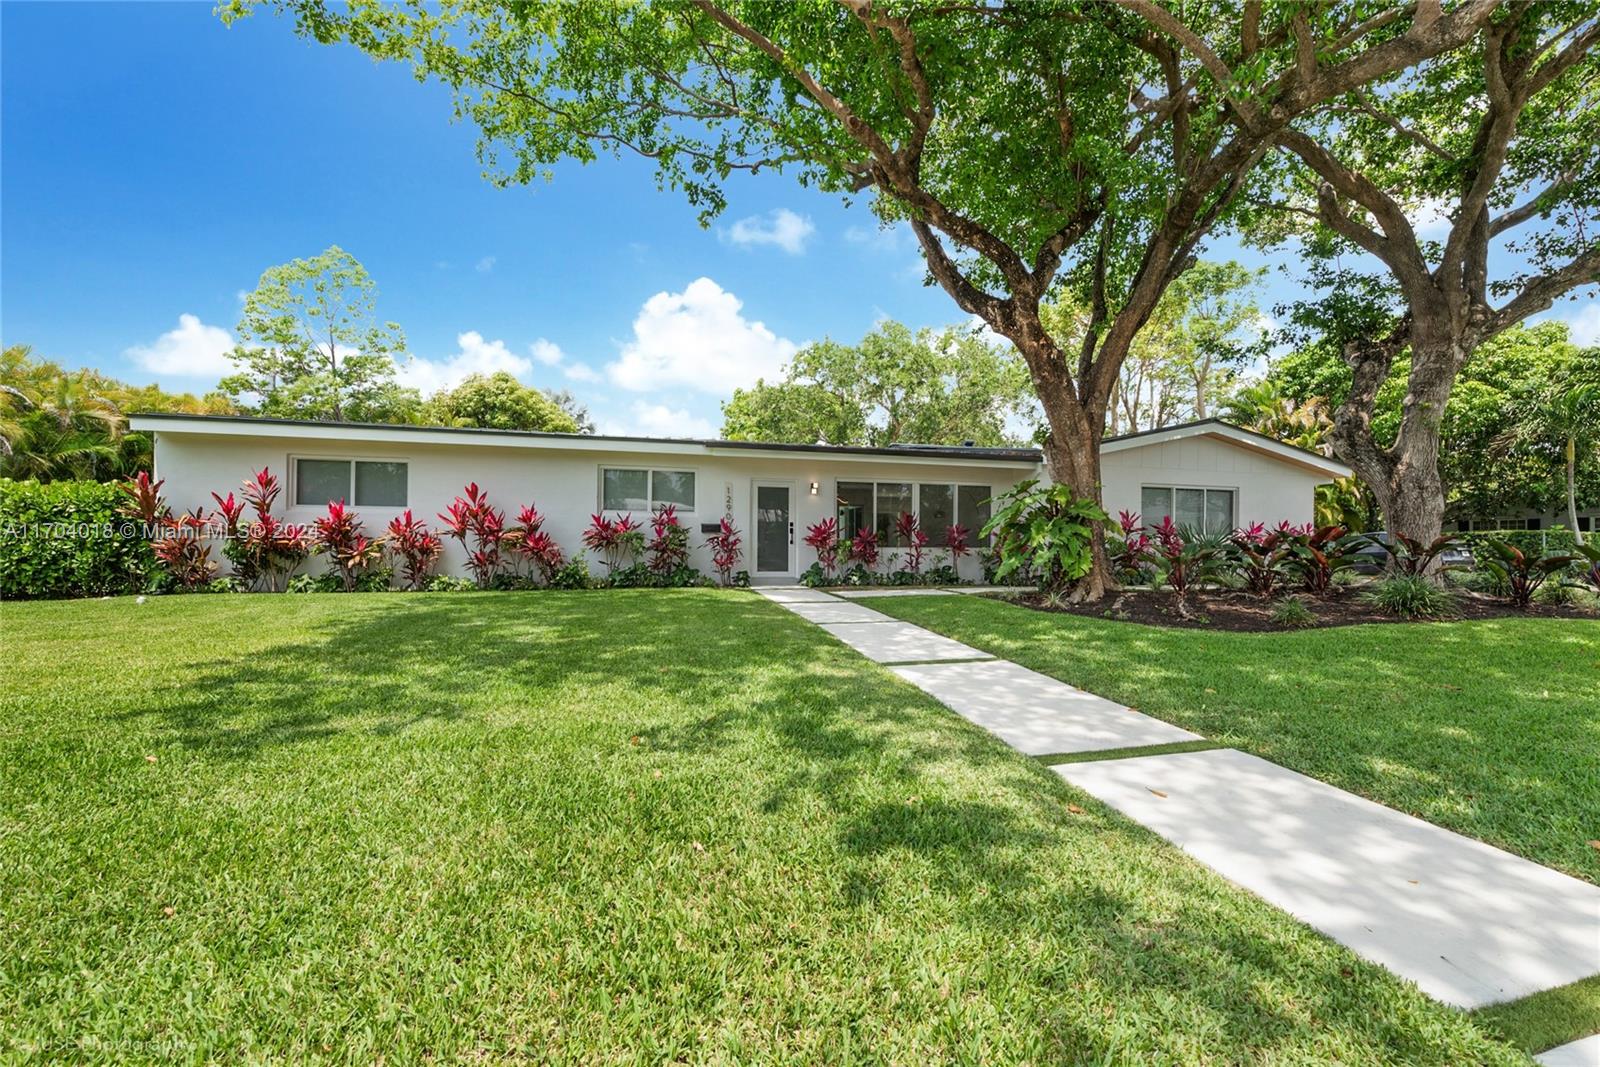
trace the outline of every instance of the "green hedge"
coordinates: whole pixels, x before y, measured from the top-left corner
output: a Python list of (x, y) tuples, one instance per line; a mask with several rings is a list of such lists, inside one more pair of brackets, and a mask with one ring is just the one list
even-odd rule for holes
[(79, 597), (143, 592), (157, 572), (156, 562), (136, 524), (117, 513), (124, 499), (116, 484), (87, 481), (59, 481), (46, 484), (0, 479), (0, 599)]
[(1546, 529), (1538, 530), (1475, 531), (1456, 535), (1473, 554), (1475, 559), (1480, 557), (1480, 548), (1486, 541), (1501, 540), (1521, 551), (1526, 555), (1537, 556), (1548, 553), (1572, 554), (1575, 550), (1576, 540), (1571, 531), (1561, 526), (1556, 526)]

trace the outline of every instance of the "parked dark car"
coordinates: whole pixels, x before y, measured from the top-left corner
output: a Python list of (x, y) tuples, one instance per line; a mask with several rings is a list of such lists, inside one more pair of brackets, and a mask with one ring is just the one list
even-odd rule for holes
[[(1351, 554), (1356, 559), (1351, 569), (1357, 573), (1370, 575), (1381, 573), (1388, 559), (1386, 551), (1381, 545), (1387, 545), (1391, 541), (1387, 532), (1379, 532), (1366, 535), (1369, 540)], [(1461, 568), (1474, 566), (1474, 557), (1466, 544), (1458, 542), (1446, 548), (1439, 556), (1440, 565)]]

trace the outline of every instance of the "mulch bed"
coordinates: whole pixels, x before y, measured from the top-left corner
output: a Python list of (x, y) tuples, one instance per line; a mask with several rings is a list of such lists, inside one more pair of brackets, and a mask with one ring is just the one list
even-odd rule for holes
[[(1050, 604), (1037, 592), (1015, 596), (1014, 602), (1033, 609), (1162, 626), (1243, 632), (1281, 632), (1288, 629), (1272, 619), (1275, 603), (1238, 592), (1194, 592), (1188, 597), (1189, 617), (1179, 614), (1175, 599), (1169, 590), (1132, 589), (1113, 594), (1095, 604)], [(1308, 629), (1375, 623), (1410, 622), (1381, 612), (1353, 591), (1345, 590), (1324, 599), (1301, 594), (1297, 597), (1317, 618)], [(1593, 619), (1597, 616), (1576, 607), (1534, 605), (1524, 612), (1511, 607), (1502, 601), (1469, 592), (1460, 592), (1455, 621), (1516, 617)]]

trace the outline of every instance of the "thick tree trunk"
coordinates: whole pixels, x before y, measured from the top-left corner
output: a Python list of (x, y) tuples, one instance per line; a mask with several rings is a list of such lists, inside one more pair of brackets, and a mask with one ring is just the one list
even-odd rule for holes
[[(1103, 507), (1100, 479), (1100, 427), (1090, 425), (1091, 419), (1078, 417), (1063, 419), (1060, 424), (1052, 420), (1052, 427), (1043, 449), (1046, 466), (1053, 483), (1070, 486), (1075, 497), (1092, 500)], [(1095, 602), (1116, 588), (1105, 546), (1105, 532), (1102, 524), (1094, 523), (1092, 538), (1092, 561), (1090, 573), (1073, 585), (1071, 599), (1076, 602)]]

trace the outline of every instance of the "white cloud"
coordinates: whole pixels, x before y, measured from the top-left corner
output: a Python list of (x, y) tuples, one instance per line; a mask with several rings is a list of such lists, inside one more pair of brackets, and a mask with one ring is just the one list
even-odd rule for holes
[(1588, 347), (1600, 345), (1600, 300), (1592, 300), (1587, 304), (1580, 308), (1573, 314), (1560, 317), (1569, 325), (1569, 340), (1579, 347)]
[(475, 270), (480, 273), (487, 273), (493, 270), (497, 261), (497, 257), (491, 255), (480, 258), (475, 265)]
[(815, 227), (809, 217), (802, 216), (786, 208), (778, 208), (764, 215), (751, 216), (737, 221), (722, 235), (731, 243), (746, 247), (769, 245), (775, 246), (792, 255), (803, 254), (808, 239), (815, 233)]
[(645, 302), (634, 322), (634, 338), (623, 346), (620, 358), (605, 367), (611, 382), (627, 390), (644, 391), (669, 386), (683, 386), (699, 391), (725, 395), (760, 378), (777, 376), (798, 347), (793, 342), (777, 336), (760, 321), (749, 321), (741, 315), (742, 302), (708, 278), (702, 277), (689, 284), (682, 293), (659, 292)]
[(529, 347), (534, 359), (541, 364), (547, 366), (557, 366), (564, 360), (564, 354), (559, 345), (544, 338), (538, 338)]
[(587, 383), (594, 383), (602, 380), (602, 375), (587, 364), (581, 363), (571, 363), (563, 366), (563, 373), (570, 380)]
[(515, 354), (500, 340), (486, 340), (478, 331), (466, 331), (457, 336), (458, 352), (441, 362), (413, 356), (398, 366), (397, 377), (401, 384), (418, 388), (426, 394), (456, 385), (470, 375), (476, 373), (488, 375), (505, 370), (521, 379), (533, 369), (533, 360)]
[(142, 368), (154, 373), (190, 377), (219, 377), (234, 371), (234, 363), (228, 356), (234, 346), (234, 338), (226, 329), (205, 324), (194, 314), (182, 313), (177, 328), (162, 334), (152, 344), (129, 347), (123, 354)]
[(670, 408), (664, 404), (655, 404), (640, 400), (633, 402), (628, 416), (621, 419), (602, 419), (599, 428), (600, 433), (609, 435), (688, 438), (713, 438), (717, 436), (717, 430), (708, 419), (690, 414), (687, 410)]

